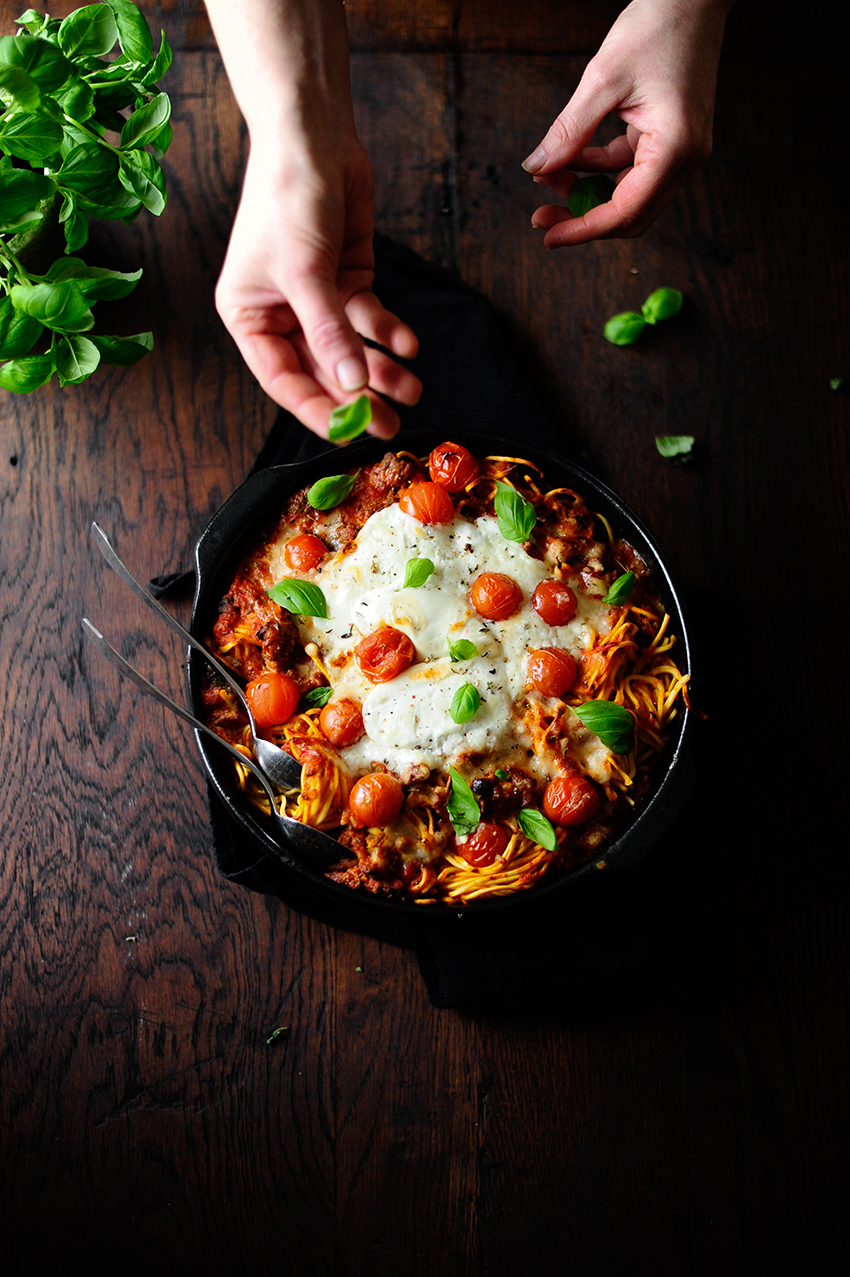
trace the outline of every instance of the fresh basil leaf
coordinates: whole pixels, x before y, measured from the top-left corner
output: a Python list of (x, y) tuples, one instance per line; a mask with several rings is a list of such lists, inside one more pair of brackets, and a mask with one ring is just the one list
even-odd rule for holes
[(43, 326), (39, 321), (17, 311), (8, 297), (0, 297), (0, 359), (5, 360), (16, 359), (28, 354), (43, 331)]
[(447, 643), (451, 662), (455, 663), (459, 661), (464, 661), (472, 659), (478, 655), (478, 650), (475, 644), (469, 640), (465, 639), (461, 639), (454, 642), (447, 638)]
[(530, 808), (526, 808), (519, 811), (517, 820), (524, 835), (540, 846), (549, 851), (555, 851), (558, 845), (557, 838), (553, 825), (541, 812)]
[(149, 143), (156, 158), (161, 159), (168, 149), (171, 143), (173, 135), (172, 125), (168, 122), (160, 131)]
[(25, 71), (43, 92), (53, 93), (64, 85), (75, 73), (73, 65), (56, 46), (43, 39), (35, 39), (28, 35), (0, 37), (0, 63), (13, 67), (18, 67)]
[(123, 53), (134, 62), (147, 64), (152, 56), (152, 37), (147, 21), (132, 0), (105, 0), (115, 17), (120, 45)]
[(670, 288), (659, 288), (652, 293), (643, 304), (641, 314), (647, 324), (653, 325), (659, 321), (673, 316), (681, 310), (683, 303), (683, 296), (680, 291)]
[(74, 192), (66, 191), (63, 195), (63, 201), (59, 216), (59, 221), (63, 226), (66, 243), (66, 253), (73, 253), (85, 245), (88, 239), (88, 218), (77, 206), (77, 197)]
[(624, 312), (612, 316), (606, 323), (603, 331), (606, 339), (613, 344), (620, 346), (634, 344), (642, 335), (646, 326), (646, 322), (642, 316), (634, 312)]
[(829, 386), (831, 390), (836, 391), (840, 389), (844, 382), (844, 378), (840, 377), (834, 377), (829, 379)]
[(116, 190), (122, 197), (125, 193), (118, 180), (119, 164), (118, 156), (109, 149), (89, 140), (85, 144), (77, 146), (66, 155), (55, 177), (59, 188), (73, 190), (89, 202), (104, 206), (113, 204)]
[(621, 605), (626, 603), (631, 596), (636, 579), (634, 572), (628, 571), (613, 581), (602, 602), (614, 605)]
[(41, 101), (41, 92), (37, 84), (22, 67), (0, 64), (0, 89), (11, 97), (14, 106), (25, 112), (30, 112), (37, 109)]
[(273, 601), (293, 614), (323, 618), (328, 618), (327, 602), (321, 589), (313, 583), (293, 578), (285, 578), (266, 591)]
[(66, 256), (55, 261), (43, 278), (48, 282), (56, 282), (73, 279), (87, 300), (118, 300), (128, 295), (134, 288), (142, 274), (142, 270), (127, 273), (111, 270), (107, 268), (90, 266), (81, 259), (73, 256)]
[(350, 404), (337, 406), (330, 415), (328, 439), (334, 443), (349, 442), (363, 433), (372, 420), (372, 409), (371, 402), (365, 394)]
[(312, 689), (306, 693), (301, 699), (301, 704), (305, 709), (309, 708), (324, 707), (330, 699), (333, 693), (333, 689), (329, 686), (321, 686)]
[(467, 682), (461, 685), (454, 694), (450, 709), (450, 715), (455, 723), (461, 724), (469, 720), (478, 712), (481, 702), (480, 694), (473, 684)]
[(407, 561), (403, 585), (402, 589), (422, 587), (435, 570), (433, 562), (426, 558), (417, 558)]
[(94, 326), (94, 318), (80, 289), (74, 281), (61, 281), (57, 283), (17, 284), (12, 287), (9, 294), (16, 309), (36, 319), (50, 329), (63, 332), (82, 332)]
[(655, 442), (656, 448), (659, 454), (666, 459), (671, 459), (678, 463), (689, 460), (695, 443), (695, 437), (687, 435), (669, 435), (665, 436), (655, 436)]
[(172, 53), (165, 36), (165, 32), (161, 31), (161, 47), (156, 57), (141, 79), (142, 85), (146, 87), (153, 85), (166, 74), (172, 64)]
[(354, 486), (359, 471), (354, 475), (342, 475), (328, 476), (317, 481), (308, 491), (307, 500), (311, 507), (322, 511), (334, 508), (349, 496)]
[(64, 113), (80, 124), (88, 119), (95, 113), (95, 103), (94, 94), (91, 88), (84, 80), (80, 79), (70, 85), (57, 99), (61, 106)]
[(509, 779), (509, 772), (504, 769), (497, 769), (495, 772), (495, 777), (500, 780), (505, 780)]
[(58, 151), (64, 133), (59, 125), (43, 114), (38, 115), (22, 114), (4, 118), (0, 124), (0, 148), (9, 154), (39, 166), (47, 164)]
[(628, 754), (634, 746), (635, 726), (633, 715), (621, 705), (605, 700), (593, 700), (572, 708), (572, 712), (596, 735), (608, 749), (617, 754)]
[(134, 194), (149, 211), (158, 216), (164, 211), (166, 204), (165, 178), (161, 168), (154, 156), (143, 150), (135, 150), (120, 154), (119, 179), (126, 188)]
[(500, 532), (507, 541), (524, 542), (528, 540), (537, 521), (537, 516), (533, 506), (510, 486), (501, 482), (496, 482), (495, 511)]
[(16, 25), (23, 27), (33, 36), (38, 35), (47, 24), (49, 20), (47, 16), (31, 8), (24, 11), (22, 15), (16, 19)]
[(150, 101), (137, 108), (125, 122), (121, 131), (121, 147), (126, 150), (143, 147), (154, 139), (169, 121), (171, 112), (171, 104), (167, 94), (161, 92)]
[(83, 58), (87, 56), (99, 56), (110, 52), (114, 46), (118, 37), (118, 27), (110, 7), (106, 4), (91, 4), (75, 10), (62, 21), (58, 31), (58, 43), (64, 54), (70, 58)]
[(112, 336), (89, 335), (89, 339), (99, 351), (102, 363), (118, 366), (129, 366), (134, 364), (153, 348), (153, 333), (147, 332), (124, 338)]
[(54, 371), (54, 361), (52, 353), (41, 355), (32, 355), (10, 361), (0, 365), (0, 388), (15, 393), (28, 393), (49, 381)]
[(609, 201), (615, 188), (613, 182), (603, 174), (597, 174), (576, 180), (572, 188), (568, 200), (568, 206), (574, 217), (579, 217), (584, 215), (594, 207)]
[(30, 170), (18, 169), (0, 170), (0, 223), (6, 224), (35, 209), (41, 200), (48, 198), (53, 191), (53, 183), (44, 175)]
[(55, 352), (56, 369), (61, 386), (79, 384), (92, 374), (100, 364), (100, 354), (93, 342), (84, 336), (62, 336), (56, 345)]
[(480, 822), (480, 807), (469, 785), (454, 767), (450, 767), (451, 792), (447, 805), (447, 811), (456, 835), (463, 836), (471, 834)]

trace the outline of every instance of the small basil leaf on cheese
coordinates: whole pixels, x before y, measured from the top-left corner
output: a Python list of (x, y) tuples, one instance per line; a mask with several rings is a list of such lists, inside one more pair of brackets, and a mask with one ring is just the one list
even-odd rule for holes
[(495, 773), (495, 777), (500, 780), (505, 780), (509, 779), (509, 772), (504, 769), (497, 769)]
[(338, 505), (350, 495), (359, 472), (352, 475), (343, 475), (327, 476), (317, 481), (308, 491), (307, 500), (311, 507), (322, 511), (332, 509)]
[(333, 693), (332, 687), (328, 686), (321, 686), (312, 689), (305, 693), (301, 700), (301, 704), (304, 709), (319, 707), (324, 707), (330, 699)]
[(519, 824), (524, 835), (548, 851), (554, 851), (557, 847), (557, 839), (553, 825), (542, 813), (533, 809), (522, 809), (518, 814)]
[(625, 604), (631, 596), (636, 578), (632, 571), (628, 571), (616, 579), (612, 584), (603, 599), (604, 603), (619, 605)]
[(334, 443), (349, 442), (363, 433), (372, 420), (372, 411), (370, 399), (364, 395), (353, 402), (345, 405), (337, 406), (330, 415), (328, 439)]
[(495, 499), (495, 510), (499, 528), (502, 535), (508, 541), (524, 542), (528, 540), (537, 520), (537, 516), (533, 506), (514, 489), (506, 484), (497, 481)]
[(608, 749), (617, 754), (628, 754), (634, 745), (634, 719), (631, 713), (621, 705), (605, 700), (593, 700), (572, 708), (572, 712), (596, 735)]
[(433, 562), (426, 558), (415, 558), (408, 561), (406, 565), (403, 589), (421, 587), (435, 571)]
[(327, 602), (321, 589), (315, 584), (297, 579), (285, 578), (267, 590), (269, 597), (280, 606), (294, 614), (324, 618), (328, 617)]
[(461, 724), (469, 720), (477, 713), (481, 703), (480, 695), (474, 685), (468, 682), (461, 685), (454, 694), (450, 709), (450, 715), (455, 723)]
[(447, 806), (449, 818), (457, 835), (464, 836), (471, 834), (480, 822), (480, 807), (469, 785), (460, 775), (455, 768), (450, 767), (451, 791)]
[(450, 639), (446, 639), (451, 661), (453, 663), (472, 659), (478, 655), (478, 650), (475, 644), (466, 639), (461, 639), (453, 643)]

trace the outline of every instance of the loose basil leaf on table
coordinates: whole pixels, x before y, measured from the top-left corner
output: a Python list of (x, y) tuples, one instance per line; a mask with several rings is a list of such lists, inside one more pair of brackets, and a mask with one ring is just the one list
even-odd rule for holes
[(416, 558), (408, 561), (406, 565), (403, 585), (403, 589), (421, 587), (428, 580), (435, 570), (433, 562), (426, 558)]
[(613, 582), (603, 599), (604, 604), (621, 605), (627, 602), (633, 591), (636, 579), (634, 572), (628, 571)]
[(364, 394), (352, 403), (336, 407), (330, 414), (328, 439), (334, 443), (342, 443), (350, 441), (364, 433), (372, 418), (372, 410), (371, 401)]
[(625, 312), (613, 315), (606, 323), (603, 330), (605, 338), (613, 344), (620, 346), (634, 344), (642, 335), (646, 326), (646, 321), (641, 315), (634, 312)]
[(323, 511), (334, 508), (349, 496), (359, 474), (359, 470), (353, 475), (343, 475), (327, 476), (317, 481), (309, 490), (307, 496), (308, 503), (315, 509)]
[(537, 521), (537, 516), (533, 506), (508, 484), (496, 482), (495, 511), (500, 532), (507, 541), (524, 542), (528, 540)]
[(683, 303), (683, 294), (678, 290), (666, 287), (657, 289), (649, 296), (643, 304), (641, 312), (643, 318), (647, 324), (653, 325), (659, 321), (673, 316), (681, 310)]
[(593, 700), (570, 708), (589, 730), (593, 732), (608, 749), (617, 754), (627, 754), (633, 749), (635, 733), (635, 721), (633, 716), (625, 707), (606, 700)]
[(528, 808), (520, 810), (518, 814), (518, 819), (522, 832), (530, 839), (548, 851), (555, 851), (558, 845), (557, 838), (553, 825), (542, 813), (533, 809)]
[(328, 617), (327, 601), (321, 589), (313, 583), (293, 578), (283, 579), (267, 590), (267, 594), (275, 603), (296, 615), (312, 616), (324, 619)]
[(470, 835), (480, 822), (480, 807), (469, 785), (454, 767), (450, 767), (451, 791), (447, 806), (448, 814), (456, 834), (462, 836)]
[(670, 459), (679, 464), (690, 459), (696, 437), (688, 435), (668, 436), (655, 436), (655, 442), (656, 448), (659, 454), (666, 459)]
[(461, 724), (469, 720), (477, 713), (481, 703), (480, 694), (473, 684), (467, 682), (457, 689), (451, 702), (450, 715), (455, 723)]

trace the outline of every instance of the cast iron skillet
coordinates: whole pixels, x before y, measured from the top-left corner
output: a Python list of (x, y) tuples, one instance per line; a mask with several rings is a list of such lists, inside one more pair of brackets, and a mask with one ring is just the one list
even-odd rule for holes
[[(200, 638), (210, 633), (234, 569), (263, 524), (275, 515), (288, 495), (326, 475), (340, 473), (381, 458), (389, 450), (404, 450), (423, 457), (446, 439), (433, 434), (414, 433), (391, 441), (366, 440), (298, 464), (274, 467), (255, 473), (230, 497), (203, 532), (196, 549), (197, 585), (189, 629)], [(618, 870), (640, 861), (670, 827), (694, 788), (690, 755), (690, 716), (682, 710), (674, 721), (671, 736), (656, 769), (649, 793), (597, 860), (569, 872), (553, 875), (527, 891), (467, 906), (476, 916), (510, 914), (555, 896), (599, 871), (600, 862), (609, 870)], [(285, 876), (293, 876), (329, 902), (351, 904), (388, 920), (391, 915), (431, 923), (458, 916), (458, 908), (438, 905), (418, 906), (350, 889), (327, 880), (321, 870), (322, 853), (314, 832), (305, 826), (283, 846), (268, 819), (246, 802), (238, 787), (230, 758), (196, 731), (196, 741), (212, 785), (248, 839), (278, 860)], [(581, 468), (549, 452), (496, 436), (463, 436), (453, 429), (450, 436), (477, 454), (520, 456), (542, 467), (544, 488), (571, 487), (581, 494), (589, 507), (607, 517), (616, 534), (632, 544), (647, 565), (678, 640), (676, 654), (680, 669), (691, 670), (690, 646), (681, 601), (661, 552), (636, 515), (603, 484)], [(201, 688), (203, 658), (189, 650), (187, 672), (190, 696), (196, 714), (202, 717)]]

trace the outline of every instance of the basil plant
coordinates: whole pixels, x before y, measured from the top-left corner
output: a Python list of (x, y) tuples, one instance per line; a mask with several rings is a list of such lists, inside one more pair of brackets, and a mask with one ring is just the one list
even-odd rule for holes
[(27, 393), (57, 377), (62, 386), (81, 383), (103, 363), (129, 366), (154, 345), (150, 332), (123, 337), (94, 334), (93, 302), (125, 297), (142, 274), (89, 266), (78, 254), (86, 245), (90, 217), (132, 222), (144, 208), (159, 216), (166, 206), (166, 187), (160, 161), (172, 138), (170, 100), (156, 85), (170, 66), (172, 54), (163, 32), (156, 55), (147, 21), (131, 0), (109, 0), (79, 8), (60, 21), (29, 8), (17, 19), (18, 33), (0, 37), (0, 388)]

